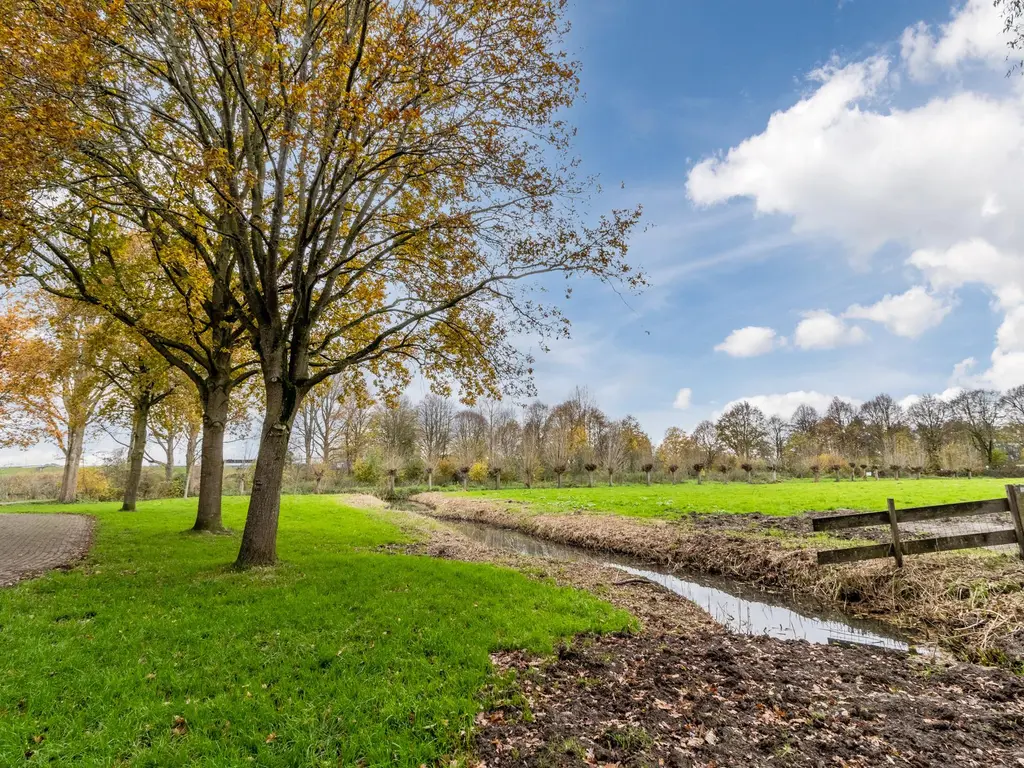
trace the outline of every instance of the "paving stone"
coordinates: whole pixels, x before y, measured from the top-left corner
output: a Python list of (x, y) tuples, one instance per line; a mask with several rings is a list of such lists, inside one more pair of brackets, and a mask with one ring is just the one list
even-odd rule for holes
[(11, 585), (23, 579), (42, 574), (49, 570), (70, 566), (85, 554), (91, 543), (93, 522), (91, 518), (82, 515), (62, 514), (7, 514), (0, 514), (0, 587)]

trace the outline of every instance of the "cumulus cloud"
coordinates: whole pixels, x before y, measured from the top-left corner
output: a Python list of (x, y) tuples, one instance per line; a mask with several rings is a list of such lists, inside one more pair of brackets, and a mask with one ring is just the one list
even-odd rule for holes
[[(839, 240), (853, 258), (864, 260), (875, 254), (898, 254), (901, 249), (881, 246), (895, 243), (911, 254), (905, 263), (919, 272), (924, 284), (867, 306), (854, 305), (839, 317), (826, 312), (807, 313), (794, 336), (794, 344), (803, 349), (827, 348), (864, 340), (864, 331), (843, 321), (856, 319), (882, 323), (892, 332), (912, 339), (948, 316), (958, 288), (978, 283), (992, 292), (998, 309), (1007, 313), (987, 369), (977, 380), (1002, 388), (1024, 382), (1024, 357), (1016, 308), (1024, 305), (1024, 191), (1024, 96), (1019, 88), (1005, 86), (997, 73), (1006, 67), (1006, 49), (999, 13), (989, 0), (969, 0), (955, 9), (948, 23), (934, 27), (916, 23), (903, 33), (898, 57), (879, 55), (841, 65), (835, 62), (810, 74), (812, 89), (794, 105), (772, 114), (763, 130), (722, 153), (698, 161), (687, 178), (687, 194), (696, 205), (712, 205), (738, 198), (750, 199), (759, 213), (788, 215), (795, 233)], [(904, 74), (916, 80), (942, 73), (953, 74), (968, 65), (992, 67), (988, 93), (964, 88), (925, 99), (911, 106), (893, 106)]]
[(915, 339), (925, 331), (939, 324), (952, 309), (952, 302), (929, 293), (923, 286), (916, 286), (900, 295), (887, 295), (871, 306), (852, 305), (844, 314), (846, 318), (870, 320), (882, 324), (894, 334)]
[[(939, 393), (935, 393), (935, 397), (941, 401), (947, 403), (953, 400), (959, 394), (963, 391), (963, 387), (955, 386), (946, 389)], [(918, 394), (911, 394), (898, 401), (899, 405), (905, 409), (909, 408), (921, 400), (923, 396)]]
[[(814, 391), (801, 391), (776, 394), (756, 395), (735, 400), (728, 403), (723, 407), (722, 412), (727, 411), (736, 404), (745, 401), (758, 408), (769, 416), (777, 416), (788, 419), (800, 405), (809, 405), (820, 413), (825, 412), (834, 395), (825, 394)], [(860, 401), (840, 395), (841, 399), (859, 407)]]
[(1002, 308), (1008, 308), (1024, 302), (1024, 259), (1013, 253), (999, 249), (983, 238), (971, 238), (956, 243), (946, 249), (921, 249), (914, 251), (907, 262), (920, 270), (934, 289), (955, 289), (971, 283), (979, 283), (989, 288)]
[(815, 310), (803, 313), (803, 318), (796, 327), (794, 334), (794, 343), (801, 349), (807, 350), (822, 349), (830, 349), (842, 346), (858, 344), (866, 340), (867, 336), (860, 327), (847, 324), (840, 318), (824, 310)]
[(690, 407), (692, 400), (692, 388), (681, 388), (678, 392), (673, 403), (673, 408), (680, 410), (686, 410)]
[(967, 61), (981, 61), (994, 67), (1005, 66), (1008, 38), (1003, 32), (1003, 23), (1000, 9), (990, 0), (969, 0), (966, 4), (953, 12), (952, 20), (941, 26), (936, 35), (928, 24), (920, 22), (904, 31), (901, 40), (901, 56), (911, 76), (919, 80), (928, 78), (939, 71), (954, 69)]
[(724, 341), (714, 347), (715, 351), (721, 351), (733, 357), (752, 357), (766, 354), (785, 344), (785, 337), (779, 337), (774, 329), (768, 327), (754, 326), (748, 326), (731, 332)]

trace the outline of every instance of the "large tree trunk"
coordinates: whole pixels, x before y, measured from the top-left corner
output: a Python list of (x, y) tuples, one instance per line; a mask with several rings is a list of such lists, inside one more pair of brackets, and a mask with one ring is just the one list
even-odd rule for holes
[(66, 453), (61, 485), (58, 497), (58, 503), (72, 503), (76, 500), (77, 492), (77, 477), (84, 447), (85, 425), (76, 425), (68, 430), (68, 449)]
[(150, 401), (147, 397), (135, 405), (133, 412), (132, 431), (130, 441), (128, 474), (123, 498), (122, 511), (135, 511), (140, 483), (147, 436), (147, 427), (150, 408)]
[(225, 428), (228, 414), (228, 391), (226, 387), (212, 387), (204, 403), (202, 448), (201, 452), (200, 481), (197, 515), (192, 531), (219, 532), (223, 531), (221, 504), (223, 481), (223, 449)]
[(286, 464), (292, 424), (304, 393), (284, 385), (279, 377), (265, 378), (267, 408), (263, 425), (249, 505), (240, 550), (235, 564), (239, 567), (273, 565), (276, 561), (276, 543), (284, 469)]

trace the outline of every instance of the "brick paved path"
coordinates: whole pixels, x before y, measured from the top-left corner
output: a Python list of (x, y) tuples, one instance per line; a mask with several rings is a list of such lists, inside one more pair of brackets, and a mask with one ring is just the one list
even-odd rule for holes
[(86, 516), (65, 514), (0, 514), (0, 587), (11, 585), (22, 579), (40, 574), (48, 570), (70, 565), (84, 555), (91, 542), (92, 520)]

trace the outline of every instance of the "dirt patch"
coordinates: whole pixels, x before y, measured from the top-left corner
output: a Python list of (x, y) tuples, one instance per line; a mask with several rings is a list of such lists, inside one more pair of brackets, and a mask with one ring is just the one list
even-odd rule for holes
[(386, 507), (386, 502), (380, 498), (371, 494), (350, 493), (336, 495), (336, 497), (339, 503), (345, 506), (361, 509), (380, 509)]
[(904, 568), (897, 570), (889, 559), (832, 567), (818, 567), (815, 560), (815, 548), (836, 544), (810, 533), (810, 515), (788, 519), (741, 515), (688, 516), (680, 521), (645, 520), (602, 514), (534, 514), (521, 504), (453, 497), (433, 492), (413, 497), (438, 518), (476, 521), (513, 529), (561, 543), (618, 553), (683, 571), (725, 576), (769, 590), (786, 592), (829, 608), (837, 606), (856, 616), (881, 619), (915, 635), (920, 641), (941, 645), (965, 659), (1020, 666), (1024, 663), (1024, 564), (1008, 555), (949, 553), (908, 558)]
[(1005, 671), (962, 664), (936, 668), (897, 654), (718, 634), (698, 634), (684, 637), (611, 636), (578, 641), (554, 659), (544, 660), (513, 652), (494, 656), (496, 667), (516, 677), (511, 687), (498, 685), (491, 693), (491, 707), (477, 718), (476, 745), (485, 766), (724, 766), (1001, 766), (1024, 765), (1024, 681)]

